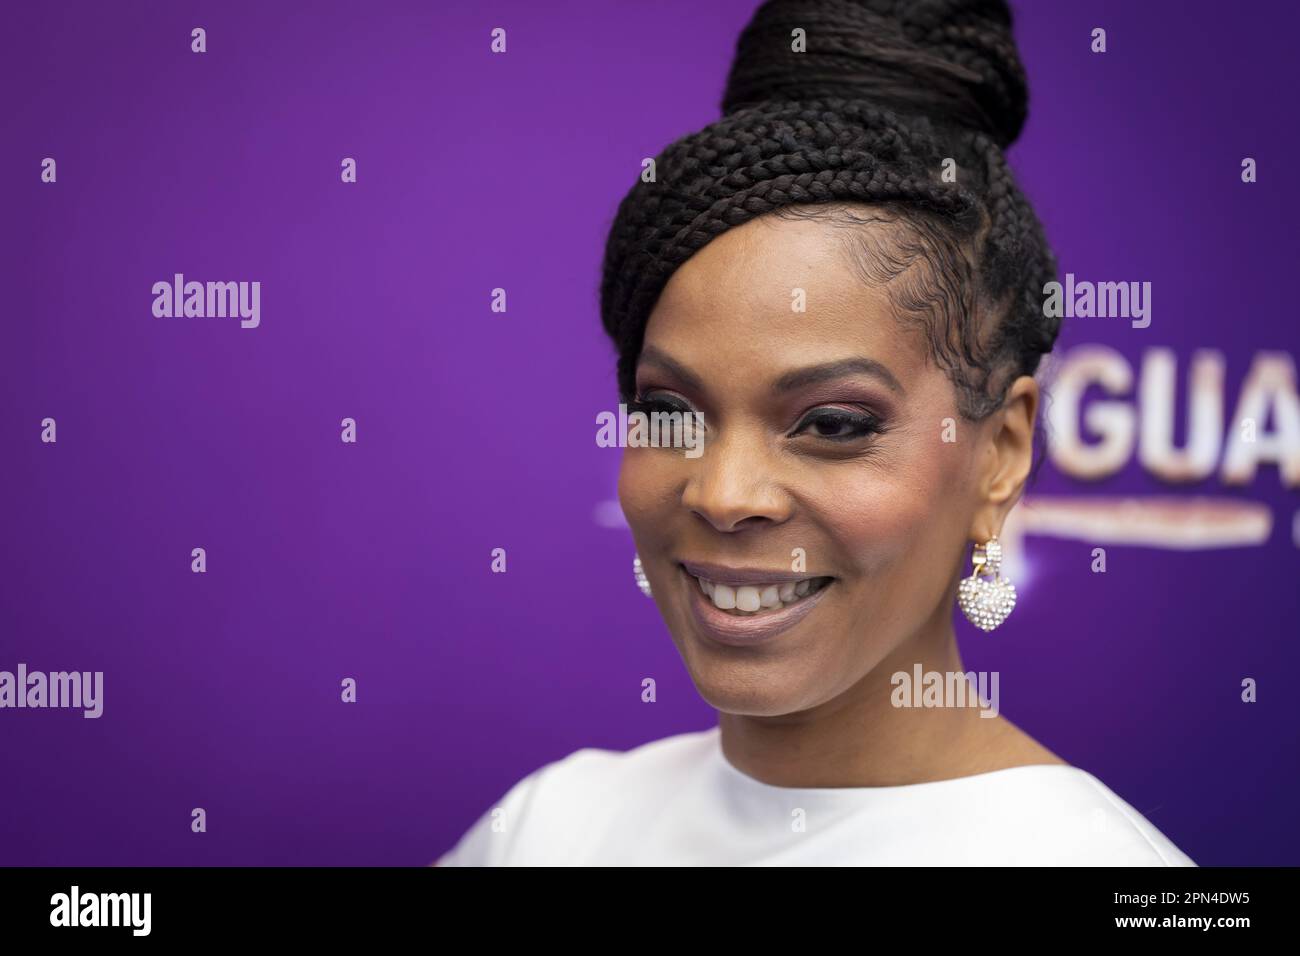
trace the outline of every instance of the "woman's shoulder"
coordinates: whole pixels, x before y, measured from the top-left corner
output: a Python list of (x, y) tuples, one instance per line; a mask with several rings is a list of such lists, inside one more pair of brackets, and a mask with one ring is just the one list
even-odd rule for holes
[[(990, 833), (1023, 827), (1030, 835), (1024, 840), (1003, 837), (1001, 844), (1014, 860), (1058, 862), (1064, 865), (1118, 865), (1195, 866), (1194, 862), (1147, 818), (1091, 772), (1067, 762), (1003, 716), (989, 725), (984, 743), (988, 772), (977, 772), (966, 779), (981, 795), (981, 817)], [(965, 799), (964, 788), (958, 783), (945, 796)]]
[[(538, 847), (531, 844), (572, 835), (578, 827), (588, 832), (600, 823), (601, 816), (625, 810), (630, 794), (650, 797), (653, 790), (671, 789), (673, 779), (697, 766), (707, 758), (717, 727), (655, 739), (627, 750), (587, 746), (537, 768), (518, 781), (477, 820), (453, 848), (436, 861), (439, 866), (503, 865), (530, 855), (559, 857), (561, 847)], [(544, 821), (545, 825), (529, 827), (529, 821)]]
[(1090, 771), (1065, 762), (1019, 766), (971, 778), (973, 782), (987, 782), (977, 807), (988, 823), (988, 833), (1001, 835), (1000, 848), (1008, 863), (1036, 865), (1111, 866), (1196, 866), (1192, 859), (1168, 838), (1152, 821)]

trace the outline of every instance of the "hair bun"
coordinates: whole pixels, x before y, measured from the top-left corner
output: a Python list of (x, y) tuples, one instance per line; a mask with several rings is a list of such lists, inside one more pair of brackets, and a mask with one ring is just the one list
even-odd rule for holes
[[(986, 133), (1004, 149), (1017, 139), (1026, 119), (1028, 94), (1025, 74), (1012, 35), (1012, 16), (1005, 0), (769, 0), (758, 9), (740, 37), (723, 99), (723, 115), (763, 102), (839, 99), (863, 100), (901, 114), (923, 115), (933, 122)], [(794, 29), (804, 30), (806, 52), (794, 52)]]

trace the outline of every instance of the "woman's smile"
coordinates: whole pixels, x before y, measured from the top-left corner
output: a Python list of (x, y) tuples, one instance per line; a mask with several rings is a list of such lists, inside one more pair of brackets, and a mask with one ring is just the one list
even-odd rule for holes
[(831, 577), (688, 562), (679, 563), (680, 574), (695, 622), (707, 638), (734, 646), (747, 646), (769, 640), (788, 631), (803, 620), (819, 605), (833, 581)]

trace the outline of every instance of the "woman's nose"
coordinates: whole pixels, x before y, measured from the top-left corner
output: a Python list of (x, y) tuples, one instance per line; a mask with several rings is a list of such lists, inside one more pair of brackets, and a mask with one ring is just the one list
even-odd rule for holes
[(693, 461), (692, 472), (682, 492), (682, 504), (718, 531), (728, 533), (782, 523), (790, 516), (790, 497), (782, 488), (768, 451), (760, 438), (749, 433), (737, 431), (705, 443), (702, 455)]

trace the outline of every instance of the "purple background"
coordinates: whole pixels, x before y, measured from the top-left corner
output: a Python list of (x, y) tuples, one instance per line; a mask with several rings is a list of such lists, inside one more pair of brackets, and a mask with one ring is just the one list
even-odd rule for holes
[[(754, 0), (656, 3), (285, 4), (223, 3), (10, 4), (0, 34), (6, 103), (0, 177), (5, 239), (0, 669), (105, 671), (105, 716), (95, 721), (68, 710), (0, 710), (0, 862), (8, 864), (427, 864), (523, 774), (586, 745), (621, 749), (712, 723), (654, 609), (633, 587), (630, 536), (594, 519), (600, 502), (614, 499), (618, 451), (595, 447), (595, 412), (617, 405), (613, 358), (599, 328), (596, 291), (605, 230), (645, 156), (714, 119), (731, 53)], [(1067, 320), (1060, 347), (1104, 342), (1135, 358), (1155, 344), (1177, 350), (1181, 390), (1191, 350), (1211, 346), (1227, 354), (1229, 411), (1256, 350), (1300, 351), (1289, 282), (1295, 275), (1294, 17), (1286, 6), (1228, 17), (1219, 3), (1020, 3), (1018, 37), (1032, 83), (1031, 122), (1011, 155), (1066, 270), (1085, 278), (1153, 281), (1153, 326), (1133, 331), (1125, 320)], [(1003, 713), (1067, 759), (1096, 773), (1201, 864), (1300, 864), (1292, 799), (1297, 790), (1297, 552), (1290, 528), (1300, 497), (1267, 465), (1247, 489), (1223, 489), (1216, 478), (1178, 491), (1265, 502), (1276, 520), (1268, 545), (1215, 552), (1111, 547), (1108, 575), (1089, 574), (1086, 543), (1027, 538), (1034, 582), (995, 640), (958, 623), (967, 667), (1002, 671)], [(150, 286), (178, 271), (195, 280), (261, 280), (261, 328), (215, 319), (154, 319)], [(1037, 492), (1170, 492), (1131, 461), (1120, 476), (1087, 487), (1044, 466)], [(1238, 701), (1243, 675), (1260, 680), (1259, 704)], [(1107, 27), (1110, 52), (1090, 54), (1089, 30)], [(489, 54), (489, 30), (508, 29), (508, 54)], [(1258, 158), (1260, 182), (1241, 184), (1240, 159)], [(359, 183), (340, 183), (341, 157), (357, 158)], [(489, 573), (492, 548), (508, 549), (509, 573)], [(339, 442), (342, 417), (358, 419), (358, 444)], [(340, 703), (339, 681), (357, 678), (359, 703)], [(191, 548), (207, 548), (208, 574), (190, 573)], [(43, 417), (58, 419), (58, 444), (38, 440)], [(208, 53), (190, 53), (191, 27), (207, 29)], [(43, 157), (58, 159), (58, 183), (39, 182)], [(658, 704), (640, 702), (642, 677), (658, 680)], [(508, 313), (489, 311), (494, 286), (508, 288)], [(208, 810), (208, 833), (190, 832), (191, 808)]]

